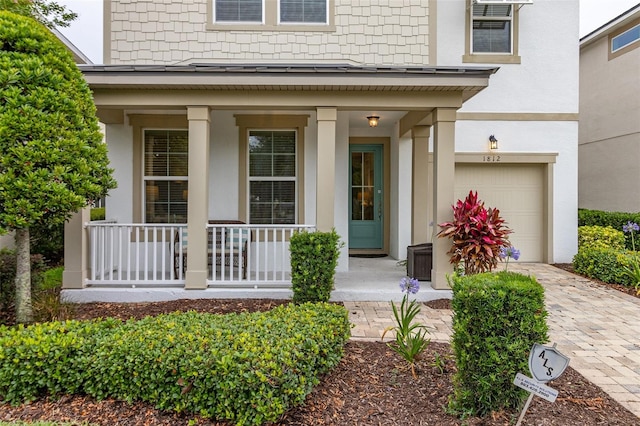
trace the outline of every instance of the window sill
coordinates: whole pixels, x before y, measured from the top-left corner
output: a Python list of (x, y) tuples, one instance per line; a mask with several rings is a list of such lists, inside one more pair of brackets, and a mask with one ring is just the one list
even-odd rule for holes
[(251, 24), (241, 23), (239, 24), (229, 23), (227, 24), (207, 24), (206, 29), (208, 31), (257, 31), (261, 32), (266, 31), (289, 32), (335, 32), (336, 28), (335, 25), (315, 24), (306, 25), (302, 24), (283, 24), (279, 25)]
[(462, 60), (463, 63), (486, 63), (509, 64), (521, 64), (521, 57), (517, 55), (503, 55), (487, 54), (485, 55), (463, 55)]

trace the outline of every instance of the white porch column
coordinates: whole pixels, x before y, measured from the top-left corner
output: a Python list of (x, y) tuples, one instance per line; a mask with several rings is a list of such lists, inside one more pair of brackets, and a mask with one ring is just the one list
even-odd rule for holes
[[(451, 207), (455, 202), (454, 189), (455, 163), (455, 132), (456, 108), (437, 108), (434, 112), (433, 118), (434, 128), (434, 173), (433, 196), (433, 208), (434, 226), (438, 231), (437, 224), (453, 219)], [(446, 253), (451, 248), (451, 239), (435, 238), (433, 242), (433, 255), (432, 288), (437, 289), (449, 289), (446, 275), (453, 272), (453, 266), (449, 262), (449, 257)]]
[(329, 232), (335, 225), (335, 213), (334, 209), (335, 191), (335, 171), (336, 149), (336, 130), (337, 108), (317, 108), (317, 165), (316, 188), (316, 225), (318, 231)]
[(187, 229), (188, 235), (188, 243), (187, 270), (185, 278), (185, 289), (205, 289), (208, 271), (208, 240), (207, 233), (209, 194), (208, 188), (209, 176), (210, 112), (207, 106), (188, 106), (187, 111), (187, 116), (189, 123), (188, 147), (189, 151), (188, 165), (189, 169)]
[(87, 230), (84, 228), (84, 224), (90, 221), (90, 208), (86, 207), (73, 215), (69, 221), (64, 224), (64, 268), (62, 280), (62, 288), (67, 289), (79, 289), (84, 288), (85, 282), (88, 277), (89, 265), (89, 239)]
[(412, 130), (412, 137), (413, 141), (412, 148), (412, 233), (411, 238), (412, 244), (418, 244), (432, 241), (428, 221), (429, 216), (428, 211), (428, 198), (430, 190), (428, 169), (429, 153), (429, 141), (431, 125), (425, 125), (423, 126), (415, 126)]

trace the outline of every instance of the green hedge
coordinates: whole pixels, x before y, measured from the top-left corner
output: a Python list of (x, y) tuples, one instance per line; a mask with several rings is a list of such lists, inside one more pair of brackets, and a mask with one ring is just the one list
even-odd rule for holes
[(114, 325), (114, 321), (53, 323), (24, 328), (0, 329), (0, 398), (15, 403), (47, 394), (84, 393), (97, 398), (112, 397), (127, 401), (147, 401), (164, 410), (195, 413), (208, 417), (233, 421), (237, 424), (257, 424), (276, 421), (288, 408), (302, 403), (322, 374), (327, 372), (339, 362), (350, 333), (348, 314), (343, 307), (331, 304), (289, 304), (268, 312), (223, 315), (203, 314), (193, 312), (164, 315)]
[(291, 266), (291, 277), (294, 303), (315, 302), (328, 302), (334, 286), (334, 278), (340, 247), (340, 238), (334, 229), (332, 232), (299, 232), (292, 235), (290, 240)]
[(585, 249), (598, 248), (602, 249), (606, 248), (610, 248), (618, 250), (623, 250), (625, 247), (625, 237), (622, 230), (617, 230), (609, 226), (582, 226), (578, 228), (578, 249)]
[(105, 320), (103, 321), (73, 321), (42, 323), (26, 327), (11, 327), (0, 326), (0, 399), (10, 403), (18, 403), (22, 401), (32, 401), (45, 394), (75, 393), (80, 391), (84, 380), (91, 380), (85, 375), (83, 357), (89, 355), (94, 350), (97, 342), (121, 323), (115, 320)]
[(453, 297), (452, 301), (453, 317), (453, 327), (452, 346), (458, 369), (454, 377), (454, 393), (450, 402), (450, 409), (461, 415), (485, 415), (493, 411), (517, 408), (528, 394), (512, 384), (517, 372), (528, 373), (528, 357), (533, 344), (546, 342), (548, 329), (546, 322), (547, 313), (544, 307), (544, 289), (534, 278), (511, 272), (497, 272), (463, 276), (455, 276), (452, 280)]
[[(640, 213), (614, 212), (610, 212), (597, 210), (579, 209), (578, 212), (578, 226), (600, 226), (605, 227), (609, 226), (617, 230), (622, 231), (624, 225), (630, 222), (634, 222), (640, 224)], [(625, 236), (626, 242), (625, 244), (627, 249), (632, 249), (631, 240), (628, 234)]]
[(90, 220), (92, 221), (105, 220), (106, 215), (106, 211), (105, 207), (97, 207), (95, 208), (91, 208), (90, 213)]
[(602, 248), (597, 247), (593, 248), (580, 248), (573, 259), (573, 265), (575, 272), (585, 276), (597, 279), (608, 283), (612, 283), (624, 285), (633, 285), (631, 278), (626, 274), (626, 270), (631, 264), (634, 252), (626, 250), (620, 250), (606, 247)]

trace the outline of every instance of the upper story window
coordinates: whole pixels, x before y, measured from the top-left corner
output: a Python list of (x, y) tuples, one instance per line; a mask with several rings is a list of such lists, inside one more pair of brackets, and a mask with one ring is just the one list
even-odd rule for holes
[(330, 32), (335, 31), (335, 0), (209, 0), (207, 4), (208, 22), (207, 29), (221, 31), (229, 30), (252, 31), (311, 31)]
[(328, 0), (279, 0), (279, 18), (281, 23), (307, 23), (322, 24), (327, 23), (327, 4)]
[(187, 223), (188, 174), (188, 132), (184, 130), (144, 130), (144, 191), (145, 223)]
[(505, 53), (510, 54), (512, 51), (512, 21), (513, 17), (512, 13), (513, 5), (499, 5), (473, 4), (473, 10), (472, 33), (472, 53)]
[(214, 18), (215, 22), (224, 23), (259, 23), (263, 22), (263, 0), (214, 0), (215, 6), (215, 14)]
[(477, 3), (472, 0), (467, 0), (467, 35), (465, 45), (465, 54), (462, 62), (491, 63), (521, 63), (518, 54), (518, 6), (511, 4), (491, 4)]
[(611, 39), (611, 52), (614, 53), (624, 48), (640, 41), (640, 23), (631, 28), (616, 36)]

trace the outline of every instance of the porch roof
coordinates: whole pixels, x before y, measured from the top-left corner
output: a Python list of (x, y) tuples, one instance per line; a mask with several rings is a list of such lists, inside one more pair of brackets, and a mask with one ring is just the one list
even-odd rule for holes
[(458, 91), (464, 93), (463, 100), (470, 98), (488, 85), (488, 78), (499, 69), (495, 67), (438, 67), (372, 66), (348, 64), (246, 64), (193, 63), (178, 65), (127, 64), (115, 65), (78, 65), (92, 89), (170, 89), (283, 91)]

